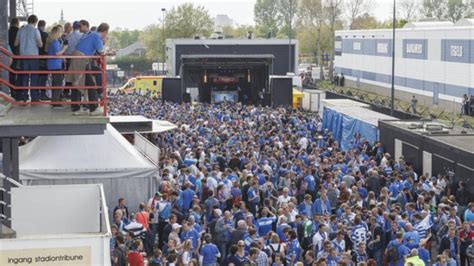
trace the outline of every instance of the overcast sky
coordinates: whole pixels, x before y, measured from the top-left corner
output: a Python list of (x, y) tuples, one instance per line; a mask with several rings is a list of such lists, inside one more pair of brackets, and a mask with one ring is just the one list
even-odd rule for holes
[[(90, 21), (92, 25), (97, 25), (102, 22), (108, 22), (113, 30), (116, 28), (141, 29), (150, 24), (157, 23), (162, 15), (161, 8), (171, 9), (174, 6), (187, 2), (192, 2), (198, 5), (202, 5), (209, 10), (211, 16), (213, 17), (218, 14), (226, 14), (238, 24), (254, 25), (253, 16), (253, 8), (256, 0), (221, 0), (223, 1), (209, 0), (188, 1), (180, 0), (141, 0), (135, 1), (113, 0), (83, 0), (79, 1), (71, 0), (35, 0), (34, 12), (40, 19), (44, 19), (48, 22), (55, 22), (59, 20), (61, 9), (64, 11), (64, 16), (66, 21), (85, 19)], [(391, 17), (391, 0), (373, 0), (376, 2), (375, 7), (371, 13), (379, 19), (386, 19)]]

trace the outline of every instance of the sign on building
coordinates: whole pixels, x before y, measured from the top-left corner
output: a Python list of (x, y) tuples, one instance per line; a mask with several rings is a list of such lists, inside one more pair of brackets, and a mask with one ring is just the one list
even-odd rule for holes
[(154, 62), (153, 64), (152, 62), (152, 70), (154, 71), (158, 71), (159, 69), (159, 63), (158, 62)]
[(418, 43), (410, 43), (406, 44), (406, 53), (413, 54), (422, 54), (423, 52), (423, 45)]
[(124, 71), (117, 71), (117, 77), (121, 77), (119, 78), (124, 77)]
[(463, 55), (463, 46), (459, 45), (451, 45), (450, 48), (450, 55), (453, 57), (462, 57)]
[(361, 43), (359, 42), (354, 42), (353, 45), (353, 50), (361, 50)]
[(377, 53), (384, 53), (384, 54), (388, 53), (388, 43), (377, 43)]

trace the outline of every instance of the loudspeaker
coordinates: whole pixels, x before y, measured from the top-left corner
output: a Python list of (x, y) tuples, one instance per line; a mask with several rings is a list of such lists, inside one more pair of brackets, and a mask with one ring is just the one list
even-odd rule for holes
[(168, 78), (163, 78), (162, 83), (162, 101), (169, 101), (175, 103), (181, 104), (183, 101), (183, 91), (181, 82), (181, 78), (171, 78), (166, 77)]
[(191, 101), (191, 94), (189, 93), (184, 93), (183, 96), (183, 102), (188, 103), (192, 102)]
[(271, 106), (275, 108), (278, 107), (292, 107), (292, 77), (273, 77), (271, 80)]

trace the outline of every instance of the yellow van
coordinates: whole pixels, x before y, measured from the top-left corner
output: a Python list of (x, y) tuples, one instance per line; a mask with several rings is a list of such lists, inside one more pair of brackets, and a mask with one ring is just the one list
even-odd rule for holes
[(138, 93), (142, 95), (146, 95), (147, 89), (151, 92), (151, 95), (161, 94), (162, 86), (162, 79), (166, 76), (138, 76), (130, 79), (118, 90), (128, 94), (134, 93)]

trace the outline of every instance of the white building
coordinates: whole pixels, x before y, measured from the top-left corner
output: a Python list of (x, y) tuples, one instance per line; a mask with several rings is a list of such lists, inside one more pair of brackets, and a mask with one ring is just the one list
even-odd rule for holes
[[(453, 108), (453, 101), (460, 104), (463, 94), (474, 95), (474, 20), (465, 19), (455, 24), (448, 22), (419, 22), (409, 23), (403, 28), (396, 30), (395, 53), (395, 85), (397, 98), (410, 99), (413, 94), (426, 105), (437, 103), (446, 107)], [(363, 90), (375, 91), (380, 94), (390, 95), (392, 63), (392, 29), (377, 29), (375, 30), (351, 30), (336, 31), (335, 52), (335, 72), (344, 74), (347, 85), (359, 87)]]
[(214, 19), (214, 24), (215, 28), (218, 28), (231, 27), (234, 25), (234, 21), (227, 15), (223, 14), (218, 14), (220, 15), (216, 15), (216, 16)]

